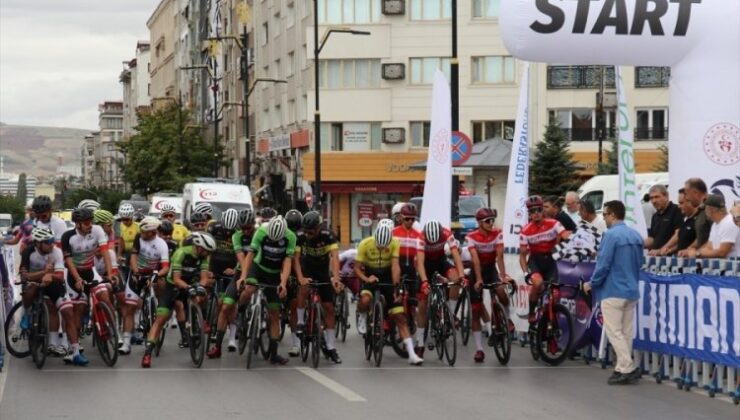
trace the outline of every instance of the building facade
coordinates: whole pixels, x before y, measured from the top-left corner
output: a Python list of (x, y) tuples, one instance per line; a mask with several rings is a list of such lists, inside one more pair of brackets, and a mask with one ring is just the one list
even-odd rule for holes
[(149, 94), (153, 101), (152, 105), (156, 106), (156, 98), (175, 97), (177, 91), (176, 86), (175, 50), (176, 42), (176, 0), (162, 0), (146, 23), (150, 33), (150, 62), (149, 75), (151, 82)]
[(127, 140), (136, 132), (135, 128), (138, 124), (138, 114), (142, 112), (147, 112), (150, 104), (149, 94), (151, 87), (149, 74), (150, 66), (150, 45), (148, 41), (139, 41), (137, 44), (135, 58), (127, 62), (119, 78), (123, 89), (123, 139)]

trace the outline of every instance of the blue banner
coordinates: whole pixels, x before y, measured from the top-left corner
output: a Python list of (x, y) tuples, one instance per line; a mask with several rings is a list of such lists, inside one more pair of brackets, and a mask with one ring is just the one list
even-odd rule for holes
[(638, 350), (668, 354), (711, 363), (740, 368), (740, 278), (727, 276), (714, 276), (687, 274), (668, 276), (659, 276), (641, 272), (639, 286), (640, 298), (635, 319), (635, 335), (634, 348)]
[[(599, 346), (603, 321), (599, 306), (593, 304), (591, 294), (587, 295), (570, 290), (562, 289), (563, 295), (560, 302), (568, 308), (573, 316), (574, 349), (577, 350), (589, 345)], [(581, 279), (586, 282), (590, 281), (595, 268), (595, 262), (584, 262), (574, 263), (562, 260), (557, 262), (559, 278), (562, 283), (579, 287)]]

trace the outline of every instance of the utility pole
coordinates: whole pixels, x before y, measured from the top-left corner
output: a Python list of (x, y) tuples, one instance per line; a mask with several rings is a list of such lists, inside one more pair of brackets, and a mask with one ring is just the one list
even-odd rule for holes
[(241, 59), (240, 78), (243, 83), (243, 112), (244, 124), (245, 146), (245, 167), (246, 185), (251, 188), (251, 154), (250, 145), (251, 147), (249, 128), (249, 108), (248, 104), (249, 88), (249, 76), (248, 71), (249, 63), (247, 26), (246, 23), (243, 27), (243, 32), (241, 38)]
[(597, 114), (596, 119), (597, 129), (596, 131), (598, 143), (598, 163), (600, 167), (603, 162), (603, 140), (605, 139), (606, 129), (604, 110), (605, 80), (606, 68), (603, 64), (600, 68), (600, 87), (597, 104), (596, 113)]
[(217, 66), (217, 61), (215, 55), (213, 57), (213, 69), (212, 84), (214, 108), (213, 109), (214, 138), (213, 153), (214, 162), (213, 163), (214, 178), (218, 178), (219, 163), (218, 148), (219, 137), (218, 136), (218, 91)]
[[(451, 113), (451, 127), (452, 131), (459, 131), (459, 72), (458, 49), (457, 3), (457, 0), (451, 1), (452, 44), (452, 54), (450, 64)], [(451, 220), (456, 220), (458, 215), (459, 189), (459, 178), (453, 174), (452, 179), (451, 216)]]
[(314, 23), (314, 84), (315, 97), (314, 124), (314, 141), (315, 173), (314, 192), (313, 190), (315, 208), (320, 212), (322, 204), (321, 199), (321, 125), (319, 93), (319, 55), (320, 51), (319, 38), (319, 19), (318, 0), (313, 0), (314, 7), (313, 11)]

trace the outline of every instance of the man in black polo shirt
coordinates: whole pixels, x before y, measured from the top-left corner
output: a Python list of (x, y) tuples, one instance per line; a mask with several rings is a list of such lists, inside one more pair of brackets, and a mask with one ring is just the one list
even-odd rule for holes
[(708, 194), (708, 190), (705, 182), (700, 178), (690, 178), (685, 183), (684, 188), (687, 200), (691, 202), (693, 206), (697, 208), (697, 214), (695, 220), (695, 228), (696, 240), (685, 249), (680, 251), (678, 256), (683, 257), (690, 257), (690, 253), (699, 249), (708, 241), (710, 231), (713, 222), (707, 216), (705, 210), (705, 200)]
[(645, 248), (650, 250), (649, 255), (659, 255), (659, 250), (672, 238), (683, 222), (683, 217), (678, 206), (670, 201), (668, 196), (668, 192), (665, 186), (658, 184), (650, 188), (649, 193), (651, 202), (656, 211), (652, 218), (650, 231), (647, 239), (645, 242)]
[(564, 202), (563, 197), (549, 196), (544, 198), (544, 205), (543, 209), (546, 216), (559, 221), (566, 230), (573, 232), (577, 230), (576, 222), (566, 213), (562, 209)]
[(686, 249), (694, 243), (696, 239), (696, 231), (695, 227), (698, 210), (687, 198), (685, 193), (685, 189), (679, 189), (678, 206), (684, 218), (681, 225), (669, 242), (659, 249), (656, 255), (662, 256), (673, 255)]

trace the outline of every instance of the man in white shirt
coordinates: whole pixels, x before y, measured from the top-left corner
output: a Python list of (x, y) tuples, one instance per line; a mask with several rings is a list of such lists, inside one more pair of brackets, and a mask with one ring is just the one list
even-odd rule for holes
[(696, 251), (695, 256), (698, 258), (725, 258), (740, 257), (740, 228), (735, 223), (731, 214), (729, 214), (725, 206), (725, 201), (723, 195), (714, 194), (707, 196), (705, 202), (705, 209), (707, 217), (713, 222), (710, 232), (709, 239), (706, 244)]
[(598, 229), (599, 233), (602, 234), (607, 230), (607, 226), (605, 221), (602, 215), (596, 213), (595, 208), (592, 202), (585, 200), (581, 200), (579, 208), (579, 215), (580, 219), (588, 223)]
[(580, 198), (577, 192), (573, 191), (568, 191), (565, 196), (565, 211), (571, 218), (577, 226), (581, 219), (580, 212)]

